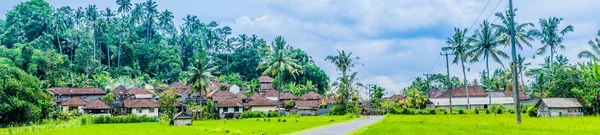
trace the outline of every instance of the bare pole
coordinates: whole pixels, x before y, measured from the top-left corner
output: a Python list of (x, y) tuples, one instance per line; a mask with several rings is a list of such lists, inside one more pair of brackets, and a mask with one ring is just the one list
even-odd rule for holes
[(510, 33), (511, 38), (511, 42), (512, 60), (511, 68), (512, 70), (512, 78), (513, 92), (514, 103), (516, 114), (516, 120), (517, 124), (521, 124), (521, 116), (520, 105), (519, 96), (518, 83), (517, 66), (516, 50), (515, 43), (515, 38), (514, 15), (515, 17), (514, 12), (512, 1), (513, 0), (509, 0), (509, 9), (510, 27), (511, 35)]
[(445, 55), (446, 59), (447, 76), (447, 84), (446, 84), (448, 89), (447, 91), (449, 94), (449, 107), (450, 113), (452, 116), (452, 98), (453, 96), (451, 92), (450, 92), (452, 87), (450, 81), (449, 68), (449, 64), (448, 55), (453, 55), (451, 54), (450, 54), (446, 52), (447, 53), (440, 53), (440, 55)]

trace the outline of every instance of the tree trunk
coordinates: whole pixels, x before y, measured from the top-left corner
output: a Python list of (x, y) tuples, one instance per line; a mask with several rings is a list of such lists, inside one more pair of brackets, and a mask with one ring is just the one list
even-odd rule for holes
[(486, 56), (486, 65), (487, 77), (486, 75), (487, 82), (486, 80), (488, 87), (487, 86), (488, 91), (489, 103), (488, 107), (492, 105), (491, 98), (491, 91), (490, 87), (491, 88), (490, 86), (491, 82), (489, 80), (490, 76), (489, 63), (489, 57)]
[(120, 36), (119, 40), (118, 55), (117, 65), (119, 65), (116, 67), (120, 67), (120, 63), (121, 53), (122, 41), (122, 37), (123, 37), (121, 33)]
[(470, 107), (469, 94), (467, 81), (465, 68), (464, 64), (464, 60), (462, 58), (461, 56), (461, 63), (463, 72), (463, 76), (466, 93), (467, 101), (467, 109), (470, 109)]

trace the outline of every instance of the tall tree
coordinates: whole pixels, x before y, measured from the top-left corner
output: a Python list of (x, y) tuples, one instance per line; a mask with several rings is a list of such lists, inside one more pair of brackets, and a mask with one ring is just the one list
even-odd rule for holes
[(203, 91), (207, 92), (207, 89), (212, 85), (212, 81), (217, 79), (214, 75), (215, 72), (218, 67), (214, 65), (212, 61), (209, 56), (202, 52), (200, 52), (196, 54), (196, 58), (195, 61), (190, 68), (188, 72), (188, 77), (185, 83), (193, 88), (191, 94), (196, 92)]
[[(501, 50), (496, 47), (502, 42), (498, 37), (499, 33), (493, 30), (491, 26), (486, 19), (485, 21), (484, 19), (483, 24), (480, 24), (482, 30), (477, 30), (475, 36), (473, 40), (473, 48), (467, 53), (472, 56), (471, 62), (477, 62), (481, 58), (485, 59), (486, 65), (486, 70), (487, 76), (483, 77), (487, 79), (490, 77), (489, 60), (490, 56), (495, 62), (499, 63), (503, 68), (502, 60), (499, 58), (504, 58), (506, 59), (510, 57)], [(489, 103), (491, 106), (491, 94), (488, 94), (489, 99)], [(491, 88), (490, 90), (488, 86), (488, 92), (491, 92)], [(488, 82), (490, 81), (485, 81)]]
[[(600, 61), (600, 39), (598, 38), (594, 38), (596, 39), (590, 39), (588, 42), (588, 44), (591, 48), (591, 50), (585, 50), (579, 53), (578, 56), (580, 58), (585, 58), (592, 59), (598, 61)], [(599, 29), (597, 34), (600, 38), (600, 31)]]
[[(502, 42), (505, 46), (510, 46), (511, 36), (509, 15), (508, 17), (509, 12), (507, 9), (504, 14), (500, 12), (496, 13), (495, 14), (496, 17), (500, 18), (501, 22), (501, 24), (491, 24), (493, 28), (495, 28), (501, 35), (498, 37)], [(530, 27), (534, 27), (534, 23), (525, 23), (519, 24), (515, 22), (514, 21), (515, 29), (515, 38), (516, 36), (515, 45), (520, 48), (519, 49), (523, 50), (523, 44), (528, 45), (526, 46), (532, 47), (530, 41), (532, 41), (535, 39), (528, 33), (533, 30), (526, 30), (526, 28)], [(515, 12), (517, 11), (516, 9)]]
[(449, 46), (445, 47), (442, 48), (443, 51), (451, 51), (453, 55), (457, 56), (453, 59), (453, 64), (458, 64), (460, 60), (460, 62), (462, 66), (464, 86), (466, 91), (467, 99), (467, 108), (470, 109), (470, 106), (467, 81), (465, 67), (465, 63), (469, 55), (468, 52), (471, 48), (471, 45), (470, 45), (474, 38), (470, 37), (465, 37), (465, 35), (467, 31), (467, 29), (461, 30), (457, 28), (454, 28), (455, 32), (453, 36), (448, 38), (446, 42)]
[[(265, 57), (261, 64), (256, 69), (266, 68), (262, 74), (265, 75), (277, 76), (281, 76), (284, 74), (288, 74), (294, 76), (300, 72), (301, 72), (302, 68), (297, 62), (299, 61), (295, 57), (296, 54), (291, 52), (291, 47), (286, 43), (285, 39), (281, 36), (277, 36), (274, 41), (271, 45), (272, 49), (271, 51), (271, 55)], [(278, 111), (280, 106), (280, 105), (278, 99), (277, 106)], [(278, 98), (279, 99), (281, 91), (278, 91)], [(280, 85), (276, 87), (281, 87)]]
[(540, 19), (540, 23), (541, 29), (530, 32), (533, 35), (539, 38), (543, 46), (537, 49), (537, 55), (542, 55), (548, 51), (549, 48), (550, 54), (550, 68), (552, 72), (553, 70), (554, 53), (556, 53), (556, 49), (563, 49), (566, 47), (562, 44), (565, 34), (575, 31), (572, 25), (567, 25), (567, 26), (563, 28), (559, 28), (559, 25), (563, 19), (555, 17), (551, 17), (547, 19)]
[(342, 51), (338, 50), (338, 55), (330, 55), (326, 57), (325, 61), (328, 61), (336, 66), (337, 70), (341, 72), (341, 76), (337, 78), (338, 82), (332, 84), (337, 87), (338, 98), (342, 103), (345, 109), (345, 113), (349, 112), (348, 111), (348, 101), (351, 99), (352, 93), (356, 89), (355, 85), (363, 85), (359, 83), (358, 84), (356, 76), (359, 72), (352, 72), (352, 68), (356, 65), (362, 63), (359, 63), (360, 57), (352, 56), (353, 52), (347, 53), (343, 50)]
[(154, 19), (157, 14), (158, 14), (157, 5), (153, 0), (148, 0), (143, 4), (143, 8), (146, 14), (146, 18), (145, 22), (146, 26), (146, 39), (145, 39), (148, 45), (150, 42), (150, 38), (152, 37), (150, 31), (152, 30), (152, 26), (154, 23)]
[(116, 0), (117, 5), (119, 5), (118, 12), (121, 13), (128, 13), (131, 9), (132, 3), (131, 5), (131, 0)]

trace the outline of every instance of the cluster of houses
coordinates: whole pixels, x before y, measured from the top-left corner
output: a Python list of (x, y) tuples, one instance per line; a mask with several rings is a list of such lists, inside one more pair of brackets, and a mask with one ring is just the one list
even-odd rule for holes
[[(200, 106), (205, 104), (209, 99), (215, 102), (220, 118), (238, 117), (245, 111), (260, 111), (266, 113), (276, 111), (286, 113), (299, 113), (303, 115), (319, 115), (328, 113), (329, 109), (335, 103), (333, 98), (320, 95), (314, 92), (309, 92), (299, 97), (289, 92), (285, 92), (281, 93), (271, 85), (273, 78), (267, 76), (263, 76), (259, 78), (261, 85), (260, 90), (248, 97), (244, 93), (240, 92), (239, 87), (225, 83), (214, 82), (209, 86), (208, 91), (200, 91), (192, 93), (191, 87), (187, 86), (180, 82), (176, 82), (169, 85), (167, 89), (174, 88), (177, 92), (177, 97), (180, 102), (176, 105), (182, 112), (184, 104), (191, 103), (195, 103)], [(104, 90), (97, 88), (69, 88), (57, 87), (51, 88), (47, 91), (62, 111), (71, 111), (76, 110), (79, 114), (94, 115), (121, 115), (132, 114), (142, 116), (158, 116), (160, 106), (157, 102), (159, 97), (154, 93), (160, 92), (151, 85), (147, 85), (143, 88), (136, 87), (128, 89), (123, 86), (119, 86), (110, 92), (116, 95), (113, 103), (109, 104), (106, 103), (100, 98), (107, 94)], [(284, 104), (293, 104), (293, 108), (283, 109)]]
[[(444, 93), (437, 89), (431, 89), (425, 96), (429, 99), (426, 106), (429, 108), (441, 108), (450, 109), (451, 107), (455, 109), (467, 109), (468, 105), (472, 109), (481, 108), (486, 109), (494, 105), (502, 105), (506, 108), (514, 108), (514, 98), (512, 91), (498, 91), (486, 92), (481, 86), (467, 86), (468, 88), (461, 86)], [(575, 98), (552, 98), (534, 99), (530, 98), (521, 90), (518, 97), (521, 105), (535, 106), (538, 110), (538, 116), (545, 116), (549, 117), (562, 116), (583, 116), (583, 107)], [(396, 101), (405, 99), (405, 97), (398, 95), (394, 95), (385, 99), (390, 100), (394, 100)], [(468, 90), (468, 99), (467, 96), (467, 88)]]

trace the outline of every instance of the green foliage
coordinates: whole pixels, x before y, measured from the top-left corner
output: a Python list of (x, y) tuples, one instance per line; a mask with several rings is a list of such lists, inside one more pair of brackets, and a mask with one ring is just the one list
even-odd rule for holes
[(409, 89), (405, 91), (404, 92), (404, 96), (406, 97), (405, 104), (407, 107), (412, 108), (419, 108), (423, 107), (426, 103), (428, 99), (427, 98), (422, 92), (418, 90), (413, 88), (414, 89)]
[(101, 98), (106, 104), (111, 105), (112, 105), (112, 104), (114, 101), (116, 97), (113, 93), (109, 93), (101, 97)]
[(284, 104), (284, 108), (286, 109), (290, 109), (294, 108), (295, 104), (294, 100), (292, 100), (288, 101), (288, 102)]
[[(176, 113), (177, 109), (175, 105), (180, 102), (178, 98), (177, 97), (177, 92), (174, 87), (156, 95), (159, 97), (158, 103), (163, 113), (169, 118), (173, 117)], [(163, 118), (165, 117), (160, 117)]]
[(526, 108), (527, 114), (529, 117), (537, 117), (537, 111), (538, 109), (534, 107), (531, 106)]
[(281, 114), (275, 111), (271, 111), (267, 113), (266, 116), (267, 117), (269, 118), (274, 117), (279, 117), (280, 115)]
[(213, 101), (209, 99), (203, 107), (202, 105), (202, 114), (204, 119), (217, 119), (219, 118), (218, 111), (216, 105)]
[(37, 121), (41, 119), (46, 118), (49, 113), (54, 111), (51, 105), (52, 100), (50, 98), (40, 87), (40, 81), (33, 76), (26, 73), (21, 69), (3, 64), (0, 64), (0, 81), (0, 92), (0, 117), (0, 122), (4, 124), (29, 122), (32, 121)]
[(244, 111), (240, 116), (241, 119), (250, 118), (263, 118), (267, 116), (261, 111)]
[(91, 124), (103, 124), (122, 123), (132, 123), (151, 122), (158, 122), (158, 120), (156, 117), (146, 116), (129, 115), (119, 116), (102, 115), (100, 116), (82, 116), (81, 119), (82, 123)]

